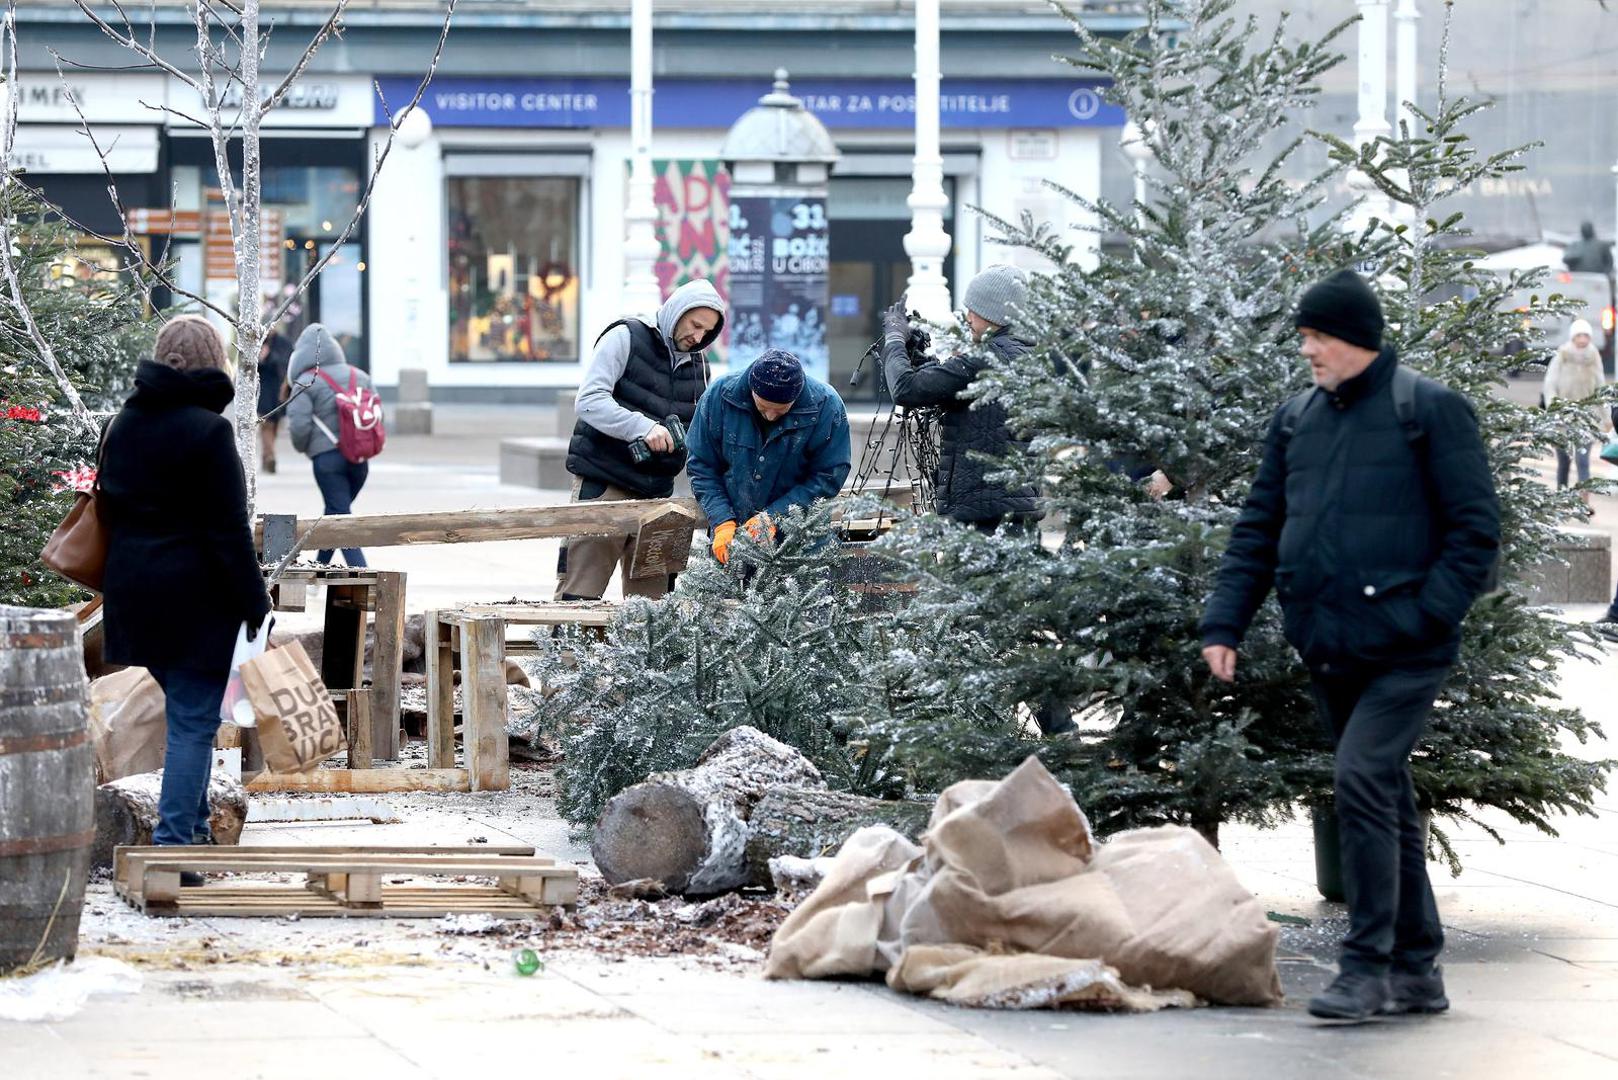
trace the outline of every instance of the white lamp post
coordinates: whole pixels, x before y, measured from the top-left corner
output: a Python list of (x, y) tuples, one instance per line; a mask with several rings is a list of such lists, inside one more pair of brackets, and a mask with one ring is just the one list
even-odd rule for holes
[[(1353, 128), (1355, 145), (1362, 148), (1391, 133), (1386, 113), (1387, 85), (1388, 0), (1356, 0), (1361, 19), (1358, 30), (1358, 118)], [(1349, 224), (1356, 233), (1362, 231), (1372, 218), (1391, 221), (1390, 201), (1379, 193), (1368, 177), (1358, 170), (1353, 170), (1348, 177), (1349, 186), (1362, 198), (1358, 209)]]
[(1398, 124), (1406, 126), (1411, 133), (1415, 134), (1416, 118), (1405, 103), (1416, 103), (1418, 95), (1417, 70), (1417, 24), (1420, 17), (1414, 0), (1400, 0), (1394, 16), (1396, 23), (1396, 116)]
[(657, 211), (651, 161), (652, 117), (652, 0), (631, 0), (631, 49), (632, 161), (626, 212), (625, 271), (622, 309), (630, 313), (652, 315), (662, 302), (655, 269), (661, 248), (656, 236)]
[(939, 0), (916, 0), (915, 140), (916, 144), (913, 162), (913, 187), (907, 201), (912, 213), (911, 231), (904, 237), (904, 247), (913, 265), (905, 297), (906, 307), (929, 321), (941, 324), (951, 322), (951, 298), (943, 267), (952, 244), (943, 224), (943, 213), (950, 203), (943, 187), (943, 165), (940, 142), (940, 33)]
[(1146, 185), (1146, 167), (1154, 155), (1148, 141), (1152, 129), (1150, 119), (1144, 127), (1131, 119), (1125, 124), (1120, 137), (1120, 145), (1125, 155), (1131, 162), (1134, 172), (1134, 199), (1136, 206), (1135, 216), (1138, 224), (1145, 221)]

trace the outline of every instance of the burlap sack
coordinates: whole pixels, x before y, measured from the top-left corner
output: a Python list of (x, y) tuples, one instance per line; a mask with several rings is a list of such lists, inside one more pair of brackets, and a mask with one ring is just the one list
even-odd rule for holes
[(95, 680), (90, 685), (90, 724), (99, 784), (163, 768), (166, 734), (165, 695), (156, 681), (145, 668), (129, 668)]
[[(889, 829), (863, 829), (846, 843), (821, 886), (776, 932), (765, 975), (780, 978), (889, 972), (899, 986), (945, 997), (995, 998), (1018, 988), (1078, 985), (1109, 966), (1130, 986), (1183, 991), (1221, 1004), (1273, 1004), (1282, 996), (1273, 960), (1279, 932), (1213, 848), (1191, 829), (1167, 828), (1137, 831), (1096, 846), (1079, 806), (1033, 757), (1001, 782), (955, 785), (940, 797), (921, 859), (906, 858), (915, 848)], [(1008, 965), (997, 958), (1007, 954), (1085, 963)], [(1126, 998), (1119, 1007), (1138, 1008), (1146, 998)]]
[(268, 769), (277, 773), (304, 772), (346, 748), (345, 734), (329, 693), (301, 644), (295, 641), (283, 647), (271, 649), (240, 667), (243, 686), (257, 718), (259, 743)]

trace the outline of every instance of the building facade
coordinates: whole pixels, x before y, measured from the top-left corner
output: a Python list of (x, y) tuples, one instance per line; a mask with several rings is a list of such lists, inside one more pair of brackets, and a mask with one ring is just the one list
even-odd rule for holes
[[(343, 35), (328, 42), (265, 132), (266, 280), (285, 289), (335, 243), (387, 149), (362, 225), (345, 243), (283, 331), (317, 319), (330, 325), (386, 392), (407, 368), (426, 369), (435, 401), (543, 401), (577, 384), (598, 332), (620, 315), (630, 143), (628, 3), (461, 3), (437, 73), (420, 100), (431, 132), (387, 147), (390, 118), (414, 96), (437, 37), (441, 12), (405, 3), (349, 11)], [(793, 92), (826, 124), (839, 146), (823, 226), (831, 289), (824, 318), (834, 385), (856, 400), (874, 393), (874, 379), (848, 384), (885, 307), (901, 298), (910, 267), (904, 252), (913, 139), (913, 16), (887, 2), (843, 0), (816, 14), (769, 0), (655, 3), (654, 139), (665, 289), (693, 275), (727, 282), (732, 226), (727, 168), (717, 155), (728, 127), (770, 90), (776, 68), (788, 70)], [(1084, 224), (1078, 206), (1047, 188), (1048, 179), (1090, 198), (1100, 193), (1103, 155), (1115, 152), (1123, 115), (1100, 98), (1098, 81), (1054, 58), (1071, 44), (1071, 28), (1044, 5), (1020, 0), (945, 0), (942, 42), (944, 154), (952, 250), (947, 269), (956, 296), (981, 265), (1026, 257), (991, 244), (993, 231), (975, 208), (1014, 221), (1026, 213), (1062, 226)], [(124, 207), (143, 209), (141, 242), (172, 256), (183, 287), (233, 304), (233, 265), (216, 228), (224, 208), (214, 179), (212, 149), (185, 84), (156, 75), (106, 72), (131, 61), (68, 4), (41, 4), (23, 9), (24, 91), (18, 154), (30, 182), (91, 229), (116, 236), (121, 229), (96, 155), (85, 147), (55, 70), (37, 62), (52, 49), (84, 66), (67, 74), (93, 127), (117, 134), (115, 170)], [(314, 3), (266, 7), (278, 25), (265, 58), (266, 83), (290, 68), (322, 9)], [(195, 34), (183, 7), (155, 7), (159, 47), (182, 62), (191, 59)], [(1088, 15), (1094, 28), (1111, 34), (1139, 24), (1134, 15)]]

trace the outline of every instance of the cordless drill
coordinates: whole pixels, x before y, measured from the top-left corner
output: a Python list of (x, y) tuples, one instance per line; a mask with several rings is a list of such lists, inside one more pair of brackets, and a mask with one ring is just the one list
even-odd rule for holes
[[(673, 445), (670, 453), (680, 453), (686, 449), (686, 431), (678, 415), (671, 415), (662, 420), (662, 425), (669, 434)], [(643, 464), (650, 460), (654, 452), (648, 445), (645, 438), (641, 437), (629, 442), (629, 450), (633, 461), (638, 464)]]

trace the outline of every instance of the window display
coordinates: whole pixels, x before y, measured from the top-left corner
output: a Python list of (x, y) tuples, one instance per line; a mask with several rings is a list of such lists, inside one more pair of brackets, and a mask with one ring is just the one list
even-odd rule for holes
[(459, 177), (448, 179), (450, 360), (460, 362), (500, 362), (523, 361), (577, 362), (580, 286), (578, 268), (579, 180), (568, 177)]

